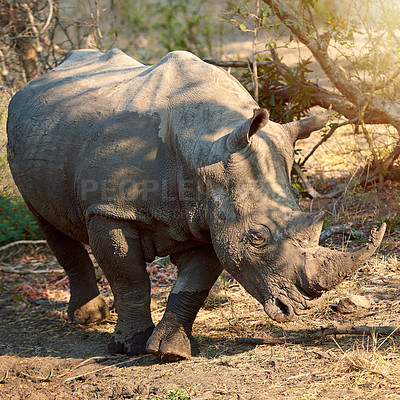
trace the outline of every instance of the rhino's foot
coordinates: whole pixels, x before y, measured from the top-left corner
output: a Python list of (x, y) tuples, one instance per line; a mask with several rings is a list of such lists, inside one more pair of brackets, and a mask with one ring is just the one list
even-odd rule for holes
[(118, 338), (118, 328), (108, 344), (108, 349), (111, 355), (121, 354), (125, 354), (129, 356), (144, 354), (146, 353), (146, 344), (154, 329), (154, 326), (151, 326), (142, 332), (138, 332), (134, 334), (128, 339), (123, 340), (120, 338)]
[(172, 362), (190, 358), (190, 357), (198, 354), (198, 347), (196, 342), (189, 330), (184, 328), (174, 313), (166, 312), (163, 318), (157, 326), (148, 341), (146, 348), (147, 352), (159, 356), (162, 362)]
[(68, 311), (69, 320), (75, 323), (80, 324), (86, 324), (95, 323), (108, 318), (109, 316), (109, 309), (103, 297), (99, 293), (99, 295), (89, 301), (80, 307), (79, 308), (75, 308), (70, 304)]

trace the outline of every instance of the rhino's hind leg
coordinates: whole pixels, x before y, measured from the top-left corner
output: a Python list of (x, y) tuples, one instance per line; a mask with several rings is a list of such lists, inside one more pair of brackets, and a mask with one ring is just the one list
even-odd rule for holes
[(69, 280), (71, 297), (68, 308), (68, 319), (76, 323), (83, 324), (98, 322), (108, 317), (109, 311), (104, 299), (99, 293), (93, 264), (87, 252), (82, 243), (66, 235), (58, 230), (39, 215), (30, 207), (33, 212), (41, 230), (51, 249), (60, 264), (67, 273)]
[(178, 256), (172, 257), (172, 261), (178, 266), (179, 270), (178, 278), (170, 294), (164, 316), (155, 329), (147, 344), (147, 351), (160, 357), (162, 361), (166, 362), (189, 358), (198, 352), (197, 345), (192, 335), (192, 326), (198, 311), (202, 305), (214, 283), (223, 269), (218, 260), (212, 247), (208, 245), (200, 248), (183, 253)]
[(118, 320), (109, 345), (109, 351), (113, 354), (123, 353), (129, 355), (142, 354), (146, 352), (146, 343), (152, 332), (154, 327), (151, 317), (150, 308), (150, 283), (140, 245), (138, 232), (132, 222), (121, 221), (102, 217), (95, 216), (90, 219), (88, 227), (90, 245), (96, 258), (108, 279), (114, 294), (115, 304), (118, 315)]

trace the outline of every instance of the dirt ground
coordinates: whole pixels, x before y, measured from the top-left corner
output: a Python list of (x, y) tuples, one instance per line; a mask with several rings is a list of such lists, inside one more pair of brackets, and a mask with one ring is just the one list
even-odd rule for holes
[[(379, 252), (352, 277), (321, 298), (314, 309), (290, 323), (282, 324), (269, 320), (258, 303), (227, 275), (221, 277), (195, 322), (194, 333), (200, 344), (200, 355), (187, 361), (163, 364), (151, 354), (137, 357), (109, 356), (106, 342), (116, 323), (116, 314), (102, 325), (80, 326), (70, 324), (66, 319), (68, 292), (67, 279), (61, 274), (17, 274), (8, 272), (59, 268), (45, 246), (16, 246), (0, 254), (2, 265), (8, 268), (0, 274), (0, 399), (9, 399), (265, 399), (400, 399), (400, 338), (397, 331), (391, 335), (342, 335), (326, 336), (312, 342), (292, 344), (289, 339), (310, 336), (310, 329), (344, 325), (377, 327), (382, 326), (400, 327), (400, 277), (398, 229), (395, 216), (387, 214), (395, 227), (386, 236)], [(345, 247), (362, 242), (376, 219), (376, 210), (400, 201), (400, 186), (393, 184), (379, 191), (353, 193), (353, 199), (322, 201), (318, 203), (303, 199), (303, 208), (330, 209), (335, 201), (343, 217), (349, 213), (357, 217), (352, 239), (342, 233), (331, 236), (322, 244), (330, 246)], [(153, 286), (153, 316), (157, 322), (162, 316), (170, 287), (177, 273), (172, 266), (162, 266), (162, 260), (148, 266)], [(339, 313), (336, 304), (349, 294), (365, 295), (373, 302), (370, 306), (349, 314)], [(237, 337), (288, 338), (286, 343), (271, 345), (251, 345), (236, 341)], [(98, 270), (100, 290), (112, 301), (107, 283)]]

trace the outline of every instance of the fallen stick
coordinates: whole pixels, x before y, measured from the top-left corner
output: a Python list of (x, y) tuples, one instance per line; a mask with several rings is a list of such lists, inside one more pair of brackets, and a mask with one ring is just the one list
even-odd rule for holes
[(342, 325), (333, 327), (329, 327), (311, 330), (307, 331), (312, 334), (316, 334), (316, 333), (320, 332), (324, 335), (322, 336), (340, 334), (351, 335), (355, 335), (376, 334), (387, 335), (400, 334), (399, 330), (400, 326), (395, 327), (393, 326), (362, 326)]
[(66, 375), (72, 371), (70, 370), (75, 370), (83, 366), (86, 366), (91, 363), (96, 362), (101, 362), (106, 361), (110, 359), (110, 357), (99, 356), (95, 356), (84, 360), (80, 363), (72, 368), (73, 369), (69, 369), (62, 373), (57, 375), (56, 378), (60, 378)]
[(0, 384), (1, 384), (5, 383), (8, 378), (9, 374), (9, 370), (7, 369), (4, 374), (4, 375), (0, 380)]
[(50, 381), (53, 375), (53, 370), (52, 368), (47, 377), (38, 377), (32, 376), (24, 372), (20, 372), (19, 374), (23, 377), (32, 381), (33, 382), (37, 383), (46, 382)]
[(19, 270), (21, 269), (16, 270), (12, 268), (8, 267), (0, 267), (0, 272), (7, 273), (18, 274), (18, 275), (39, 274), (63, 274), (66, 272), (62, 269), (44, 270)]
[(324, 338), (329, 335), (364, 335), (377, 334), (389, 336), (392, 335), (400, 335), (400, 326), (395, 327), (391, 326), (360, 326), (340, 325), (342, 326), (330, 327), (322, 327), (318, 329), (308, 330), (306, 336), (291, 337), (285, 338), (260, 338), (238, 337), (235, 339), (239, 342), (247, 344), (261, 345), (268, 344), (266, 345), (291, 344), (299, 344), (311, 342)]
[(77, 365), (73, 367), (73, 370), (77, 369), (83, 366), (85, 366), (91, 363), (96, 362), (102, 362), (106, 361), (110, 359), (110, 357), (99, 356), (95, 356), (84, 360), (80, 363)]
[(301, 337), (293, 338), (260, 338), (240, 337), (236, 337), (235, 340), (242, 343), (246, 344), (263, 345), (269, 345), (288, 344), (286, 343), (295, 344), (300, 344), (315, 340), (310, 337), (306, 337), (300, 336)]
[(131, 362), (136, 361), (146, 356), (147, 355), (142, 355), (144, 356), (133, 357), (128, 360), (120, 362), (107, 366), (91, 371), (75, 376), (71, 377), (63, 381), (64, 384), (70, 381), (71, 381), (82, 378), (82, 377), (99, 372), (100, 372), (107, 369), (125, 364)]
[(0, 247), (0, 251), (3, 251), (9, 248), (20, 245), (40, 245), (47, 244), (47, 241), (45, 240), (19, 240), (21, 241), (17, 241), (9, 243), (6, 245)]

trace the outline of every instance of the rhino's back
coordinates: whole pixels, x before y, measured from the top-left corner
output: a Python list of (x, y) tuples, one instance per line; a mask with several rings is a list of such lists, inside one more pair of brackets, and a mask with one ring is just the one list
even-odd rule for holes
[[(59, 228), (74, 236), (74, 232), (84, 232), (84, 224), (90, 210), (119, 218), (141, 219), (150, 217), (156, 207), (157, 217), (169, 224), (180, 223), (158, 211), (168, 209), (152, 202), (156, 197), (137, 196), (139, 185), (149, 183), (164, 187), (177, 172), (177, 152), (202, 159), (212, 142), (252, 115), (252, 110), (257, 106), (250, 96), (238, 82), (224, 71), (203, 62), (188, 52), (171, 52), (152, 67), (142, 65), (117, 49), (106, 53), (95, 51), (74, 51), (55, 69), (32, 81), (14, 96), (9, 106), (8, 131), (9, 161), (16, 182), (25, 199), (45, 218)], [(199, 144), (204, 143), (204, 151), (198, 151)]]
[(84, 51), (80, 50), (71, 52), (62, 63), (55, 69), (37, 78), (26, 85), (13, 97), (10, 103), (7, 129), (8, 133), (8, 145), (15, 157), (14, 163), (23, 159), (25, 167), (31, 161), (53, 161), (60, 165), (66, 162), (70, 162), (79, 153), (72, 149), (79, 150), (89, 142), (93, 140), (94, 136), (100, 134), (99, 129), (110, 117), (117, 113), (116, 106), (118, 100), (115, 95), (115, 90), (118, 84), (127, 76), (131, 79), (134, 71), (145, 67), (119, 51), (114, 51), (104, 54), (98, 51)]
[[(27, 202), (40, 214), (50, 222), (72, 236), (84, 231), (85, 209), (95, 196), (97, 202), (101, 202), (106, 185), (110, 186), (110, 175), (123, 175), (122, 168), (140, 171), (141, 179), (145, 179), (144, 171), (151, 175), (151, 164), (150, 153), (154, 155), (162, 141), (158, 136), (159, 122), (156, 115), (147, 113), (141, 114), (127, 108), (123, 89), (119, 92), (118, 87), (132, 81), (136, 75), (146, 67), (117, 50), (103, 54), (97, 51), (73, 51), (59, 67), (31, 82), (15, 95), (10, 104), (7, 130), (10, 166), (16, 183)], [(92, 198), (78, 198), (86, 188)], [(99, 186), (97, 191), (92, 190), (94, 185)]]

